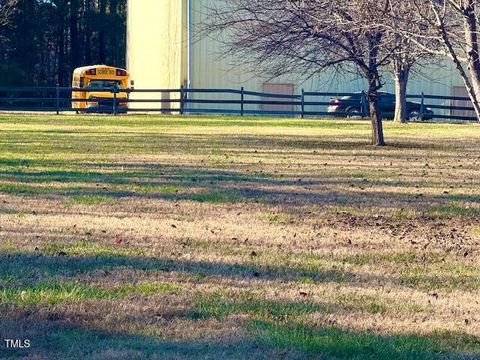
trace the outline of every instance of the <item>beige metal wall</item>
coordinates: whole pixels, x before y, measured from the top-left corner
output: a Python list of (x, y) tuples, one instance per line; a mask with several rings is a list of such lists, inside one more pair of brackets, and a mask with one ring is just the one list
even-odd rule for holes
[[(142, 89), (178, 88), (187, 81), (187, 50), (188, 46), (187, 35), (187, 0), (128, 0), (127, 37), (127, 68), (130, 72), (135, 88)], [(133, 93), (132, 99), (155, 97), (159, 98), (161, 94), (145, 94)], [(159, 104), (135, 104), (130, 107), (159, 107)]]
[[(128, 43), (127, 66), (135, 83), (135, 88), (179, 88), (181, 84), (186, 85), (189, 79), (191, 88), (229, 88), (238, 89), (243, 86), (247, 90), (262, 91), (266, 84), (293, 84), (295, 94), (300, 93), (302, 88), (306, 91), (337, 92), (355, 92), (365, 89), (365, 82), (360, 78), (352, 74), (339, 74), (327, 72), (308, 78), (307, 74), (294, 74), (281, 78), (271, 79), (266, 76), (258, 76), (252, 65), (245, 64), (242, 58), (234, 56), (222, 56), (223, 46), (220, 39), (198, 36), (200, 25), (208, 19), (209, 7), (219, 4), (216, 0), (128, 0)], [(409, 84), (409, 93), (422, 93), (444, 95), (452, 95), (453, 87), (463, 85), (452, 66), (447, 64), (440, 68), (420, 69), (434, 81), (428, 81), (422, 76), (413, 77)], [(238, 100), (236, 95), (225, 96), (201, 94), (196, 98), (233, 99)], [(385, 90), (392, 91), (393, 86), (387, 73)], [(203, 105), (203, 107), (216, 107), (212, 105)], [(159, 94), (153, 95), (159, 99)], [(189, 17), (191, 25), (189, 30)], [(229, 108), (239, 107), (235, 105)]]
[[(191, 21), (192, 27), (191, 31), (192, 35), (191, 55), (192, 59), (191, 66), (191, 87), (198, 87), (234, 88), (238, 89), (243, 86), (247, 89), (255, 91), (262, 91), (264, 82), (278, 83), (294, 84), (296, 89), (304, 88), (309, 90), (318, 87), (317, 84), (322, 83), (326, 83), (330, 80), (328, 74), (321, 77), (316, 77), (310, 80), (305, 80), (306, 77), (299, 74), (294, 74), (280, 78), (271, 79), (267, 76), (258, 76), (258, 72), (254, 72), (254, 65), (248, 64), (245, 65), (242, 58), (234, 56), (223, 57), (224, 46), (222, 38), (218, 39), (212, 36), (208, 37), (202, 37), (198, 36), (200, 25), (208, 20), (209, 8), (214, 7), (217, 2), (216, 0), (191, 0)], [(355, 81), (353, 86), (360, 85)]]
[[(240, 57), (230, 56), (226, 57), (222, 55), (223, 50), (222, 39), (196, 37), (200, 24), (208, 19), (208, 8), (216, 5), (217, 0), (191, 0), (190, 9), (192, 26), (191, 31), (193, 35), (191, 49), (191, 87), (196, 88), (200, 87), (211, 88), (233, 88), (238, 89), (242, 86), (249, 90), (260, 91), (265, 88), (265, 84), (293, 84), (295, 93), (299, 94), (302, 88), (306, 91), (331, 92), (355, 92), (367, 89), (364, 80), (350, 73), (340, 74), (329, 71), (314, 76), (308, 79), (308, 74), (294, 74), (280, 78), (271, 79), (266, 76), (258, 76), (251, 65), (243, 65), (244, 61)], [(450, 63), (446, 63), (442, 66), (428, 67), (419, 69), (420, 74), (412, 75), (408, 88), (409, 93), (414, 94), (421, 93), (452, 96), (454, 86), (462, 86), (463, 84), (456, 71)], [(394, 88), (393, 83), (390, 79), (390, 73), (384, 76), (385, 84), (384, 90), (393, 92)], [(218, 98), (218, 95), (212, 95), (211, 98)], [(202, 99), (208, 96), (202, 95)], [(326, 99), (316, 99), (321, 101)]]

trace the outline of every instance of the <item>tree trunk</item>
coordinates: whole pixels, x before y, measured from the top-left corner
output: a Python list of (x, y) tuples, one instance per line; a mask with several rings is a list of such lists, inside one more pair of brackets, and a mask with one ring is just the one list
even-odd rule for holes
[(369, 108), (371, 123), (372, 134), (371, 141), (371, 145), (378, 146), (383, 146), (385, 145), (383, 132), (382, 115), (378, 105), (378, 90), (370, 88), (367, 94), (367, 99), (369, 104)]
[(467, 62), (467, 66), (470, 76), (471, 83), (469, 84), (465, 82), (466, 86), (477, 116), (477, 120), (480, 121), (480, 60), (477, 22), (476, 13), (476, 5), (471, 0), (465, 10), (464, 23), (465, 38), (466, 42)]
[(480, 83), (479, 74), (472, 73), (472, 70), (469, 71), (471, 77), (468, 76), (463, 69), (462, 65), (459, 61), (456, 65), (457, 69), (461, 69), (460, 72), (462, 78), (468, 95), (471, 101), (478, 121), (480, 122)]
[(478, 121), (480, 121), (480, 73), (479, 50), (475, 12), (476, 6), (472, 3), (470, 3), (470, 9), (463, 13), (464, 17), (464, 33), (466, 45), (467, 66), (468, 70), (465, 69), (462, 61), (458, 55), (455, 47), (452, 42), (451, 36), (444, 23), (440, 21), (437, 25), (437, 30), (442, 39), (444, 45), (463, 81), (465, 85), (466, 90), (474, 108)]
[(410, 67), (409, 67), (399, 65), (395, 67), (394, 73), (395, 91), (395, 108), (394, 121), (400, 123), (405, 123), (407, 120), (407, 102), (406, 98), (407, 92), (407, 85), (410, 71)]
[[(468, 95), (471, 101), (478, 120), (480, 122), (480, 97), (476, 94), (480, 94), (475, 88), (480, 88), (480, 82), (478, 79), (478, 75), (471, 78), (463, 66), (462, 62), (458, 56), (456, 51), (451, 42), (444, 28), (440, 27), (440, 32), (445, 46), (452, 59), (453, 62), (461, 77), (463, 81)], [(469, 69), (469, 73), (472, 74), (472, 69)], [(476, 81), (473, 79), (477, 79)]]
[(479, 121), (480, 123), (480, 73), (474, 73), (470, 72), (472, 85), (471, 83), (471, 89), (467, 89), (467, 91), (471, 100), (473, 106), (477, 117), (477, 121)]
[(382, 87), (378, 61), (379, 45), (383, 34), (381, 31), (376, 33), (367, 35), (367, 37), (369, 48), (369, 62), (368, 66), (365, 70), (365, 75), (369, 85), (367, 96), (367, 101), (368, 99), (372, 131), (371, 144), (375, 146), (385, 146), (383, 132), (382, 115), (378, 103), (378, 90)]

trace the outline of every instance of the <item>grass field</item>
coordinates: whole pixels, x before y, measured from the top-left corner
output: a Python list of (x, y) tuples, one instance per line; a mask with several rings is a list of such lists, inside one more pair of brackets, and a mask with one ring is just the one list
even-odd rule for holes
[[(0, 114), (0, 342), (0, 358), (55, 359), (309, 359), (479, 359), (480, 351), (480, 125), (386, 124), (387, 148), (375, 148), (367, 145), (370, 132), (368, 122), (287, 119), (70, 116)], [(7, 349), (2, 339), (30, 339), (31, 348), (17, 350)]]

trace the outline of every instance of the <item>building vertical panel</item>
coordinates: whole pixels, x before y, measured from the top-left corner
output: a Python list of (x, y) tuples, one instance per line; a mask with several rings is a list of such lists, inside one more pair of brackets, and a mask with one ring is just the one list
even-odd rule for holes
[[(127, 66), (136, 89), (153, 89), (178, 88), (185, 83), (186, 75), (186, 21), (185, 10), (186, 0), (128, 0), (128, 15)], [(137, 94), (133, 93), (132, 99), (147, 98), (160, 98), (159, 94)], [(150, 104), (132, 103), (132, 108), (137, 107), (160, 107), (160, 104)], [(168, 107), (167, 103), (162, 107)]]

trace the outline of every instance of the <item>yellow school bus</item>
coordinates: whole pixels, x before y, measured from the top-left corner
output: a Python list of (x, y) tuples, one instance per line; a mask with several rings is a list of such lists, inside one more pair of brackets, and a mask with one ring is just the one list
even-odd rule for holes
[[(88, 112), (111, 112), (114, 110), (113, 103), (114, 95), (113, 91), (104, 91), (107, 89), (114, 89), (115, 87), (119, 90), (123, 90), (128, 89), (129, 83), (129, 73), (124, 69), (103, 65), (93, 65), (78, 68), (74, 70), (72, 80), (72, 88), (89, 90), (87, 91), (72, 91), (72, 100), (86, 100), (84, 101), (72, 101), (72, 108), (77, 110), (77, 112), (83, 111)], [(128, 102), (124, 100), (128, 99), (128, 93), (120, 91), (116, 93), (117, 103), (116, 110), (119, 112), (126, 112), (128, 107)]]

